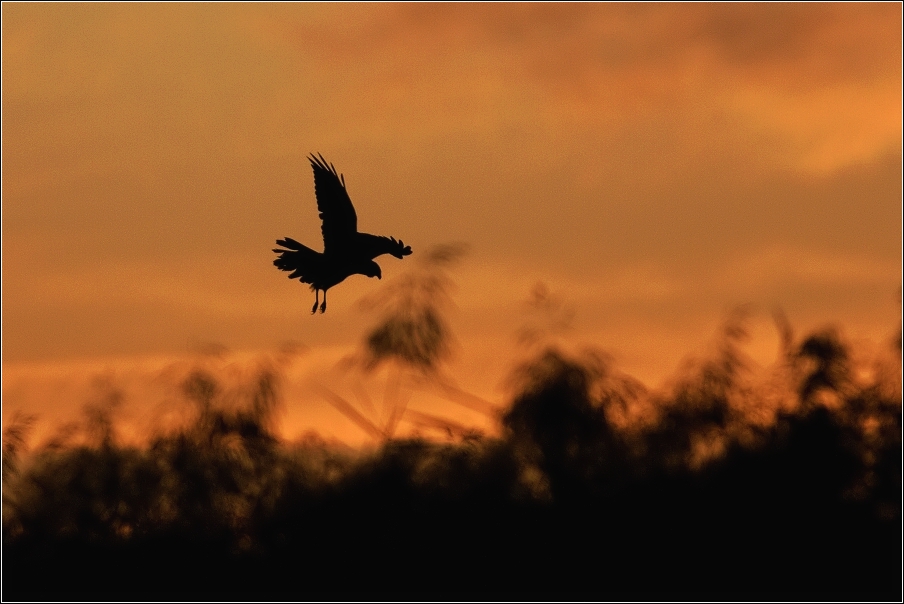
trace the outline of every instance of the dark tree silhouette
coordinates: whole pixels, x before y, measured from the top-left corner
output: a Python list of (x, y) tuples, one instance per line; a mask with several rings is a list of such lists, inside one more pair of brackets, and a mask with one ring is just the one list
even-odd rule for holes
[(321, 314), (326, 311), (326, 293), (329, 288), (338, 284), (351, 275), (360, 274), (370, 277), (382, 278), (381, 268), (373, 260), (379, 255), (390, 254), (400, 259), (412, 253), (410, 246), (405, 246), (401, 240), (358, 232), (356, 212), (345, 187), (344, 178), (320, 154), (309, 157), (314, 173), (315, 192), (322, 228), (324, 250), (321, 254), (288, 237), (276, 242), (285, 249), (273, 249), (280, 256), (273, 262), (280, 270), (291, 271), (289, 278), (297, 278), (303, 283), (310, 284), (315, 293), (315, 303), (312, 309), (312, 315), (317, 310), (320, 290), (324, 291), (324, 299), (320, 307)]
[[(115, 431), (121, 389), (105, 378), (70, 435), (28, 447), (31, 416), (15, 415), (3, 425), (2, 599), (12, 601), (375, 601), (563, 601), (901, 601), (901, 378), (899, 349), (887, 349), (871, 373), (838, 329), (796, 337), (788, 322), (778, 380), (758, 381), (738, 346), (745, 328), (739, 316), (725, 323), (713, 355), (691, 363), (671, 388), (648, 391), (593, 349), (576, 355), (548, 346), (516, 372), (498, 436), (463, 438), (456, 444), (390, 438), (393, 429), (373, 424), (385, 436), (379, 448), (355, 450), (314, 437), (292, 443), (278, 439), (274, 419), (284, 402), (282, 359), (261, 358), (247, 374), (233, 364), (195, 363), (166, 370), (160, 377), (190, 412), (181, 427), (159, 427), (143, 445), (127, 445)], [(420, 370), (438, 349), (407, 327), (368, 351), (374, 357)], [(425, 277), (384, 289), (389, 315), (420, 324), (402, 294), (433, 303)], [(768, 422), (748, 409), (772, 404), (771, 396), (786, 398)]]

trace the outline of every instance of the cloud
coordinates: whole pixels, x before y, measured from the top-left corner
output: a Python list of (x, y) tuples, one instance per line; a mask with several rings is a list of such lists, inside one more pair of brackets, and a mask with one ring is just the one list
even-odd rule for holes
[[(418, 251), (440, 241), (467, 240), (475, 251), (475, 271), (467, 276), (468, 303), (483, 308), (502, 307), (541, 278), (559, 277), (581, 299), (611, 306), (673, 301), (734, 261), (741, 289), (794, 279), (815, 283), (836, 273), (788, 275), (780, 253), (754, 261), (765, 250), (786, 250), (796, 267), (844, 264), (826, 258), (859, 258), (884, 265), (900, 255), (901, 57), (899, 4), (625, 4), (430, 4), (110, 5), (4, 4), (3, 229), (5, 355), (39, 355), (50, 348), (77, 355), (82, 342), (90, 351), (180, 348), (186, 339), (223, 336), (248, 346), (279, 338), (289, 325), (314, 341), (353, 337), (351, 326), (331, 331), (293, 315), (306, 293), (270, 266), (272, 240), (287, 235), (318, 247), (320, 234), (305, 154), (319, 150), (345, 174), (364, 230), (401, 237)], [(340, 296), (357, 300), (358, 286), (349, 282)], [(860, 292), (879, 286), (852, 274)]]
[(795, 166), (804, 171), (829, 172), (854, 162), (868, 161), (900, 145), (900, 7), (892, 5), (502, 5), (461, 5), (389, 6), (336, 12), (336, 20), (311, 23), (280, 10), (280, 25), (274, 25), (300, 52), (380, 94), (369, 97), (365, 115), (402, 125), (418, 122), (420, 128), (399, 128), (401, 137), (426, 128), (494, 128), (493, 124), (525, 120), (538, 129), (588, 129), (605, 138), (608, 129), (635, 131), (664, 113), (696, 132), (663, 132), (664, 136), (681, 137), (683, 152), (701, 145), (736, 146), (750, 158), (763, 153), (762, 139), (775, 138), (767, 163)]
[(772, 246), (748, 257), (730, 268), (731, 273), (749, 275), (756, 281), (763, 281), (778, 278), (796, 281), (819, 283), (835, 285), (892, 282), (900, 276), (901, 264), (900, 259), (896, 261), (827, 253), (816, 253), (807, 250), (790, 248), (783, 246)]

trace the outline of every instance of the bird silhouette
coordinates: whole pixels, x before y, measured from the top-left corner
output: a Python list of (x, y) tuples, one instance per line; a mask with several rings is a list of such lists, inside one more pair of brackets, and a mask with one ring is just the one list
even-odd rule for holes
[(338, 174), (335, 168), (319, 154), (308, 158), (313, 169), (315, 194), (322, 224), (321, 229), (324, 245), (324, 252), (318, 252), (288, 237), (275, 241), (281, 248), (272, 250), (279, 255), (273, 264), (282, 271), (291, 271), (290, 279), (297, 278), (303, 283), (309, 284), (315, 295), (315, 302), (311, 312), (316, 313), (319, 302), (319, 292), (323, 290), (324, 298), (320, 308), (321, 313), (326, 312), (327, 290), (354, 274), (360, 274), (370, 277), (382, 278), (381, 268), (373, 259), (383, 254), (390, 254), (400, 259), (412, 253), (411, 248), (398, 239), (358, 232), (356, 212), (346, 189), (343, 175)]

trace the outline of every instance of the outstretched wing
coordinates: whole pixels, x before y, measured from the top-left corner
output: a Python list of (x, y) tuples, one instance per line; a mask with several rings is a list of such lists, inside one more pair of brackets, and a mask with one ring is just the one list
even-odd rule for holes
[(383, 254), (390, 254), (400, 259), (412, 253), (411, 247), (406, 245), (400, 240), (396, 240), (390, 237), (377, 236), (365, 233), (357, 233), (354, 242), (356, 255), (362, 257), (373, 259)]
[(289, 278), (298, 278), (304, 283), (312, 283), (318, 278), (321, 271), (322, 256), (323, 255), (292, 239), (287, 237), (285, 239), (277, 240), (277, 244), (287, 249), (273, 249), (279, 256), (272, 263), (279, 269), (285, 271), (291, 271)]
[(357, 218), (355, 210), (345, 187), (344, 177), (338, 174), (332, 164), (328, 164), (320, 154), (316, 157), (308, 156), (314, 173), (315, 194), (320, 217), (322, 221), (322, 232), (324, 243), (324, 253), (331, 254), (338, 252), (343, 254), (343, 248), (351, 243), (357, 230)]

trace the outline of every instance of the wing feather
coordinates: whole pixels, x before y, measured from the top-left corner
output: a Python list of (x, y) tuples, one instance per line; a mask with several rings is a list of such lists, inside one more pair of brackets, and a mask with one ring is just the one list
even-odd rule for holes
[(315, 194), (322, 225), (321, 229), (324, 242), (324, 253), (331, 254), (337, 252), (342, 253), (345, 247), (353, 240), (357, 230), (357, 218), (355, 210), (345, 187), (344, 176), (337, 173), (335, 167), (318, 154), (309, 156), (314, 175)]
[(390, 254), (400, 259), (412, 253), (411, 247), (406, 245), (400, 240), (396, 240), (392, 237), (377, 236), (365, 233), (356, 233), (355, 242), (356, 253), (371, 260), (383, 254)]
[(285, 240), (277, 240), (277, 244), (289, 249), (274, 248), (273, 251), (279, 255), (272, 263), (281, 270), (291, 272), (289, 279), (298, 278), (304, 283), (312, 283), (320, 278), (322, 271), (323, 255), (286, 236)]

